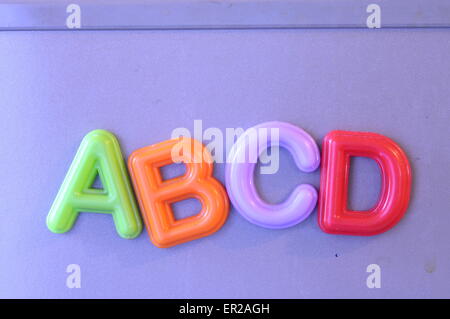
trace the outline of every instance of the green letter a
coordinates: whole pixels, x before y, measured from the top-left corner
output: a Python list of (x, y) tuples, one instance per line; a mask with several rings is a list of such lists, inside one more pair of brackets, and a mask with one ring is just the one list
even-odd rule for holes
[[(142, 224), (129, 180), (119, 144), (114, 135), (104, 130), (94, 130), (85, 136), (78, 150), (54, 202), (47, 217), (47, 226), (52, 232), (63, 233), (70, 230), (80, 212), (111, 213), (118, 233), (122, 238), (133, 238), (139, 235), (142, 229)], [(103, 184), (103, 189), (98, 189), (91, 187), (98, 174)]]

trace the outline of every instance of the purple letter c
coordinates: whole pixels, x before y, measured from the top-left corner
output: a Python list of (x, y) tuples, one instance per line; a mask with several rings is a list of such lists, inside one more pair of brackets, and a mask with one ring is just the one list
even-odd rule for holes
[[(252, 150), (257, 152), (256, 158), (270, 146), (280, 146), (286, 148), (292, 155), (298, 168), (304, 172), (314, 172), (320, 164), (320, 154), (318, 146), (310, 135), (298, 127), (288, 123), (275, 121), (259, 124), (249, 129), (241, 135), (233, 146), (227, 159), (225, 178), (227, 191), (234, 206), (242, 216), (252, 223), (267, 228), (279, 229), (289, 227), (298, 224), (308, 217), (313, 210), (317, 202), (317, 190), (309, 184), (302, 184), (296, 187), (285, 202), (273, 205), (261, 200), (255, 187), (253, 177), (256, 161), (250, 161), (246, 156), (253, 157)], [(263, 140), (257, 137), (257, 148), (252, 146), (252, 133), (260, 131), (260, 128), (270, 132), (274, 129), (278, 129), (278, 139), (274, 139), (272, 134), (267, 134), (267, 138)]]

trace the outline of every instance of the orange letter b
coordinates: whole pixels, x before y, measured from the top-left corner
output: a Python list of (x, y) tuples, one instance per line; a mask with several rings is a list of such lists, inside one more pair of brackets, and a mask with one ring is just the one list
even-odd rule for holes
[[(180, 138), (166, 141), (139, 149), (132, 153), (128, 162), (129, 169), (146, 227), (152, 241), (155, 245), (162, 248), (169, 247), (210, 235), (220, 229), (228, 217), (229, 206), (228, 197), (222, 185), (212, 176), (213, 170), (213, 164), (211, 156), (207, 149), (199, 142), (190, 138), (182, 137)], [(188, 198), (196, 198), (202, 203), (202, 210), (196, 215), (178, 220), (173, 215), (171, 204)], [(184, 175), (173, 179), (163, 180), (160, 170), (162, 166), (168, 165), (180, 159), (186, 166), (186, 171)], [(181, 149), (179, 156), (175, 161), (172, 155), (175, 149)]]

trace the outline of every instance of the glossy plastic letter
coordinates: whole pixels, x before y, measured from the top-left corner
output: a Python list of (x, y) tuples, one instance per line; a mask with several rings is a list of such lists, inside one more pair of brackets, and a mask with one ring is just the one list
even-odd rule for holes
[[(220, 229), (228, 217), (229, 205), (227, 194), (221, 184), (212, 176), (213, 170), (213, 162), (210, 154), (202, 144), (194, 139), (182, 137), (182, 138), (170, 140), (136, 150), (130, 157), (128, 163), (137, 196), (148, 232), (153, 243), (157, 246), (162, 248), (169, 247), (210, 235)], [(196, 198), (202, 203), (202, 210), (196, 215), (178, 220), (174, 217), (171, 206), (172, 203), (183, 200), (188, 198)], [(180, 160), (186, 165), (186, 173), (182, 176), (167, 180), (162, 179), (160, 167), (170, 164)], [(175, 161), (172, 156), (173, 150), (177, 148), (181, 150), (179, 157)]]
[[(129, 239), (134, 238), (139, 235), (142, 229), (142, 224), (129, 179), (118, 141), (113, 134), (104, 130), (94, 130), (84, 137), (59, 191), (47, 217), (47, 226), (52, 232), (63, 233), (70, 230), (80, 212), (111, 213), (118, 233), (121, 237)], [(91, 186), (98, 174), (103, 184), (103, 189), (96, 189)]]
[[(398, 223), (405, 213), (409, 202), (411, 187), (411, 169), (407, 158), (404, 152), (395, 142), (383, 135), (372, 133), (340, 131), (332, 131), (324, 138), (318, 219), (321, 229), (327, 233), (364, 236), (369, 236), (379, 234), (388, 230)], [(367, 211), (351, 211), (347, 209), (347, 203), (350, 156), (360, 156), (372, 158), (378, 163), (382, 176), (382, 186), (379, 201), (373, 208)]]
[[(257, 151), (256, 158), (270, 146), (280, 146), (286, 148), (292, 155), (298, 168), (305, 172), (314, 172), (320, 164), (320, 153), (317, 145), (310, 135), (298, 127), (288, 123), (280, 122), (266, 122), (253, 127), (242, 134), (234, 145), (227, 160), (226, 173), (226, 185), (229, 196), (233, 204), (240, 214), (250, 222), (265, 228), (279, 229), (293, 226), (301, 222), (310, 215), (317, 203), (317, 192), (314, 187), (308, 184), (302, 184), (296, 187), (287, 200), (279, 204), (272, 205), (262, 200), (255, 187), (253, 178), (256, 162), (251, 160), (252, 152)], [(260, 138), (262, 130), (267, 130), (266, 138)], [(250, 136), (257, 136), (257, 148), (252, 144), (255, 139)], [(272, 133), (274, 129), (278, 131), (277, 140)]]

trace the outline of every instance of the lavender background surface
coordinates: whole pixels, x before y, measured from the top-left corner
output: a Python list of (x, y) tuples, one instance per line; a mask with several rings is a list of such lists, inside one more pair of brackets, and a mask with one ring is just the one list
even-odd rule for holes
[[(450, 32), (445, 30), (243, 30), (237, 31), (45, 32), (0, 32), (0, 157), (0, 297), (66, 298), (105, 297), (190, 298), (301, 298), (358, 297), (377, 298), (400, 297), (450, 297), (449, 131), (450, 107)], [(288, 121), (308, 131), (320, 145), (325, 134), (334, 129), (377, 132), (389, 136), (400, 144), (409, 156), (414, 176), (412, 199), (406, 217), (392, 230), (375, 237), (334, 236), (323, 233), (317, 223), (316, 210), (305, 222), (286, 230), (267, 230), (251, 224), (233, 210), (225, 226), (214, 235), (169, 249), (159, 249), (151, 244), (145, 230), (136, 240), (124, 240), (117, 235), (110, 215), (81, 214), (73, 230), (66, 234), (53, 234), (45, 226), (46, 215), (83, 136), (92, 129), (103, 128), (116, 133), (126, 157), (134, 150), (169, 138), (175, 127), (193, 128), (193, 119), (202, 119), (205, 127), (248, 127), (269, 120)], [(320, 171), (306, 175), (297, 170), (290, 155), (283, 150), (280, 170), (276, 175), (256, 176), (261, 192), (268, 201), (281, 201), (297, 183), (309, 182), (319, 188)], [(352, 168), (352, 206), (365, 209), (376, 201), (380, 183), (377, 166), (370, 160), (356, 159)], [(80, 264), (82, 273), (82, 289), (66, 288), (66, 266), (73, 263)], [(374, 262), (382, 268), (382, 289), (368, 289), (366, 267)], [(224, 167), (216, 164), (215, 176), (223, 182)], [(188, 201), (179, 207), (194, 211), (199, 205)]]

